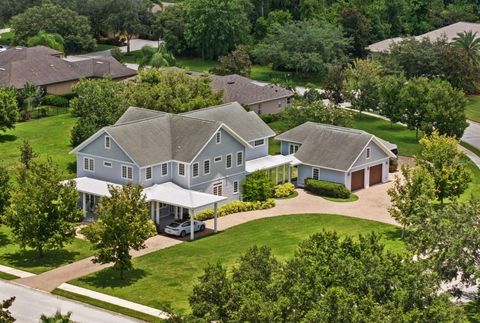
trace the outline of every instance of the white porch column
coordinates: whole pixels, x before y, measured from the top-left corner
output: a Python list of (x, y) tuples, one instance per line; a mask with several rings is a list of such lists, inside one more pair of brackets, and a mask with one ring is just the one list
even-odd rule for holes
[(150, 216), (153, 221), (154, 219), (154, 211), (155, 213), (154, 207), (154, 203), (152, 200), (150, 203)]
[(276, 167), (275, 168), (275, 183), (277, 186), (278, 182), (279, 176), (278, 172), (279, 168), (278, 166)]
[(158, 225), (160, 214), (160, 204), (159, 202), (155, 202), (156, 204), (156, 219)]
[(286, 177), (285, 171), (286, 173), (286, 166), (287, 165), (283, 164), (282, 178), (282, 182), (284, 185)]
[(183, 207), (180, 207), (180, 214), (178, 215), (179, 217), (178, 218), (179, 220), (183, 220), (183, 214), (184, 210), (183, 212)]
[(81, 193), (83, 194), (82, 202), (83, 206), (82, 205), (83, 211), (84, 216), (88, 215), (87, 214), (86, 196), (86, 193), (85, 192)]
[(189, 210), (190, 220), (190, 240), (194, 241), (194, 215), (195, 213), (193, 209), (191, 209)]
[(289, 164), (288, 166), (288, 182), (291, 183), (291, 172), (292, 168)]
[(174, 219), (177, 220), (178, 214), (178, 207), (176, 206), (174, 206)]
[(218, 215), (218, 203), (214, 203), (214, 232), (216, 233), (218, 229), (217, 223)]

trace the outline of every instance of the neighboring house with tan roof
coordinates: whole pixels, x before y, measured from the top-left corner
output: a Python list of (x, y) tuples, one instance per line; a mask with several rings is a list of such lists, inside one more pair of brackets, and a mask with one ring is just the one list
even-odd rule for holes
[[(421, 35), (415, 36), (413, 38), (419, 41), (423, 39), (428, 39), (433, 42), (440, 39), (445, 37), (448, 43), (452, 42), (460, 33), (471, 31), (475, 33), (480, 37), (480, 24), (476, 23), (464, 22), (458, 22), (453, 24), (443, 27)], [(394, 44), (402, 41), (407, 38), (398, 37), (386, 39), (368, 46), (367, 50), (373, 53), (384, 52), (388, 52), (390, 47)]]
[(234, 102), (238, 102), (244, 106), (260, 115), (265, 114), (275, 114), (280, 112), (290, 105), (290, 101), (294, 94), (293, 92), (282, 87), (270, 84), (261, 84), (245, 77), (235, 74), (223, 76), (212, 75), (212, 88), (216, 91), (223, 91), (223, 100), (225, 103)]
[(138, 72), (125, 66), (112, 57), (93, 58), (72, 62), (64, 60), (60, 52), (41, 46), (30, 48), (17, 46), (19, 47), (12, 47), (0, 53), (0, 87), (14, 87), (21, 90), (27, 83), (42, 87), (47, 93), (52, 94), (61, 95), (70, 93), (72, 86), (82, 78), (101, 78), (105, 76), (111, 76), (113, 80), (118, 81), (126, 79), (135, 76)]

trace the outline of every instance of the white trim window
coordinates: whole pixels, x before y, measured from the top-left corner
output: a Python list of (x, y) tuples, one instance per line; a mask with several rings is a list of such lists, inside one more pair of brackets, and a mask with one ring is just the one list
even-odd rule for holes
[(222, 156), (218, 156), (214, 157), (214, 163), (218, 163), (222, 161)]
[(312, 178), (316, 180), (319, 180), (320, 178), (320, 169), (316, 168), (312, 168)]
[(152, 178), (152, 167), (147, 167), (145, 170), (145, 180), (151, 180)]
[(234, 181), (233, 184), (233, 192), (234, 194), (238, 194), (239, 192), (239, 181)]
[(239, 151), (238, 153), (237, 151), (237, 155), (236, 158), (237, 156), (236, 165), (238, 166), (242, 166), (243, 164), (243, 151)]
[(297, 144), (289, 144), (289, 154), (293, 154), (297, 152), (299, 148), (299, 145)]
[(178, 172), (179, 176), (183, 176), (184, 178), (185, 174), (185, 164), (183, 163), (178, 163)]
[(112, 168), (112, 162), (108, 161), (103, 161), (103, 166), (108, 168)]
[(132, 180), (133, 178), (133, 167), (125, 165), (122, 165), (122, 174), (121, 172), (122, 179)]
[(199, 163), (197, 162), (192, 165), (192, 177), (198, 177), (199, 175)]
[(232, 154), (227, 154), (226, 157), (226, 169), (228, 169), (232, 168)]
[(371, 155), (371, 149), (372, 148), (368, 147), (366, 149), (366, 159), (370, 159)]
[(203, 174), (206, 175), (210, 174), (210, 160), (208, 159), (203, 161)]
[(263, 146), (265, 143), (265, 139), (258, 139), (260, 140), (255, 140), (254, 143), (254, 147), (256, 147)]
[(219, 130), (216, 134), (216, 144), (220, 144), (221, 142), (221, 133)]
[(105, 136), (104, 139), (104, 143), (105, 149), (110, 149), (111, 147), (111, 138), (109, 136)]
[(161, 164), (161, 176), (167, 176), (168, 174), (168, 163), (165, 163)]
[(213, 195), (219, 196), (223, 196), (223, 184), (221, 182), (213, 184)]
[(95, 171), (94, 160), (93, 158), (85, 157), (83, 159), (83, 169), (86, 171), (94, 172)]

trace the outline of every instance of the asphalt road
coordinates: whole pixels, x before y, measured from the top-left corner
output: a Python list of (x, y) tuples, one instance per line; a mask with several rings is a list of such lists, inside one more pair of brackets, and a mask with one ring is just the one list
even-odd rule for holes
[(477, 123), (472, 121), (468, 121), (469, 125), (465, 131), (461, 141), (463, 141), (471, 145), (480, 150), (480, 123)]
[(71, 319), (76, 322), (89, 323), (129, 323), (138, 321), (115, 313), (106, 311), (78, 302), (73, 301), (44, 292), (39, 291), (12, 283), (0, 280), (0, 301), (8, 298), (12, 296), (17, 296), (10, 310), (19, 323), (39, 322), (40, 315), (45, 314), (49, 315), (54, 314), (58, 309), (64, 314), (70, 311), (72, 312)]

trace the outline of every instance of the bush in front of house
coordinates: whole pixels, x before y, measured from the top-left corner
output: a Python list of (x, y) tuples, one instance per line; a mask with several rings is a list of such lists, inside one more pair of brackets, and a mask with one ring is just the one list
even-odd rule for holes
[(291, 196), (295, 191), (295, 186), (291, 183), (286, 183), (284, 184), (276, 185), (274, 188), (274, 194), (273, 194), (275, 198), (285, 198)]
[[(268, 199), (264, 201), (255, 201), (251, 202), (241, 201), (234, 201), (227, 203), (223, 205), (218, 208), (218, 217), (222, 217), (231, 214), (250, 211), (267, 209), (271, 208), (275, 206), (275, 201), (272, 199)], [(201, 221), (212, 219), (214, 216), (214, 209), (207, 209), (197, 214), (196, 218)]]
[(267, 172), (257, 171), (248, 176), (243, 183), (243, 192), (242, 196), (244, 201), (265, 201), (273, 196), (274, 184)]
[(307, 178), (305, 181), (305, 185), (307, 190), (317, 195), (328, 197), (345, 199), (349, 198), (351, 193), (344, 185), (337, 183)]
[(389, 163), (389, 172), (392, 173), (397, 172), (398, 168), (398, 159), (396, 158), (390, 158)]
[(69, 100), (64, 97), (56, 95), (46, 95), (46, 96), (42, 98), (42, 103), (43, 105), (59, 107), (68, 107), (69, 103)]

